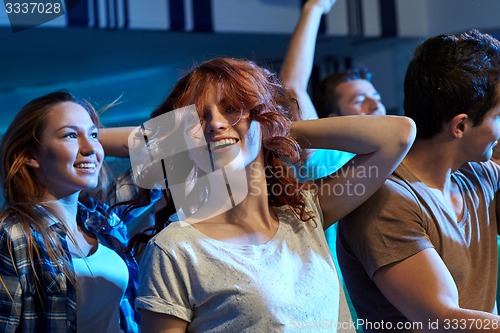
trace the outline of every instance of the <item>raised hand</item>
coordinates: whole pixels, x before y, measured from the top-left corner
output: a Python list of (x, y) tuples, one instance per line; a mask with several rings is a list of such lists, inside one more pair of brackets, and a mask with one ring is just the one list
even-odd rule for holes
[(307, 2), (311, 5), (320, 7), (323, 11), (323, 14), (328, 14), (332, 7), (336, 2), (336, 0), (310, 0)]

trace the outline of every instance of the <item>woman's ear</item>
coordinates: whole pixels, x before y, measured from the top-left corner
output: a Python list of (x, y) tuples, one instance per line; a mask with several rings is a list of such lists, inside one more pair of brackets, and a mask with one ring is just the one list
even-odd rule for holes
[(33, 168), (40, 168), (40, 165), (37, 160), (34, 156), (30, 154), (32, 156), (28, 156), (25, 161), (25, 164), (30, 167)]

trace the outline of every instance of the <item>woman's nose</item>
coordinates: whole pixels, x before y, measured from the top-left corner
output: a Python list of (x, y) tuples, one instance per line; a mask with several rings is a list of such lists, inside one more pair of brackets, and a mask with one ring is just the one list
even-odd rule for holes
[(92, 155), (96, 152), (97, 148), (97, 145), (101, 144), (97, 141), (97, 138), (94, 142), (93, 140), (87, 137), (83, 137), (80, 141), (80, 151), (82, 155)]
[(222, 130), (227, 129), (229, 125), (228, 121), (221, 113), (218, 108), (215, 107), (208, 110), (206, 115), (204, 115), (206, 124), (205, 130), (210, 132), (218, 130)]

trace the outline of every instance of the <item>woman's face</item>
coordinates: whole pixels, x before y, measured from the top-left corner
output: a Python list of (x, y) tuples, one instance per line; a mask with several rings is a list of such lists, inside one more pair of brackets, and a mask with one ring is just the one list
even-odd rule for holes
[(255, 160), (261, 151), (261, 132), (259, 123), (250, 119), (248, 109), (242, 112), (235, 110), (221, 98), (220, 93), (217, 89), (211, 88), (204, 94), (205, 98), (205, 110), (197, 110), (197, 114), (201, 122), (198, 122), (197, 126), (191, 127), (185, 135), (189, 148), (198, 147), (200, 148), (190, 149), (190, 156), (198, 166), (207, 172), (212, 172), (222, 167), (226, 166), (237, 159), (239, 162), (231, 164), (236, 168), (245, 167)]
[(46, 125), (41, 135), (41, 148), (30, 162), (29, 165), (33, 167), (39, 180), (47, 190), (46, 199), (65, 197), (81, 190), (92, 189), (98, 185), (99, 174), (104, 156), (103, 148), (98, 140), (98, 130), (87, 111), (81, 106), (72, 102), (63, 102), (52, 107), (49, 112)]

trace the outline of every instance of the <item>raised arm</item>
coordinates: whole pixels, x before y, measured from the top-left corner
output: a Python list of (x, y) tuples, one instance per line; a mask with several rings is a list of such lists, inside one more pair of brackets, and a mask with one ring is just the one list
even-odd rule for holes
[(129, 157), (128, 141), (128, 137), (130, 134), (136, 127), (115, 127), (111, 128), (101, 128), (99, 131), (99, 140), (104, 149), (106, 156), (125, 157)]
[(322, 15), (329, 12), (336, 0), (310, 0), (305, 3), (303, 8), (297, 25), (289, 45), (287, 53), (284, 60), (280, 75), (283, 82), (292, 92), (297, 99), (301, 108), (301, 116), (303, 120), (312, 119), (317, 119), (318, 116), (307, 90), (309, 79), (311, 75), (314, 59), (317, 35)]
[(316, 180), (318, 188), (318, 195), (322, 209), (326, 228), (349, 213), (371, 196), (394, 170), (406, 154), (414, 140), (416, 131), (413, 121), (407, 117), (397, 116), (344, 116), (313, 120), (294, 122), (291, 128), (291, 135), (305, 148), (337, 149), (357, 154), (349, 163), (345, 165), (331, 177), (327, 177)]
[[(429, 248), (401, 261), (381, 268), (375, 272), (373, 280), (384, 295), (401, 313), (411, 321), (422, 323), (423, 332), (485, 332), (500, 332), (500, 316), (485, 312), (460, 308), (456, 285), (450, 273), (435, 249)], [(431, 329), (427, 323), (439, 322), (439, 330)]]

